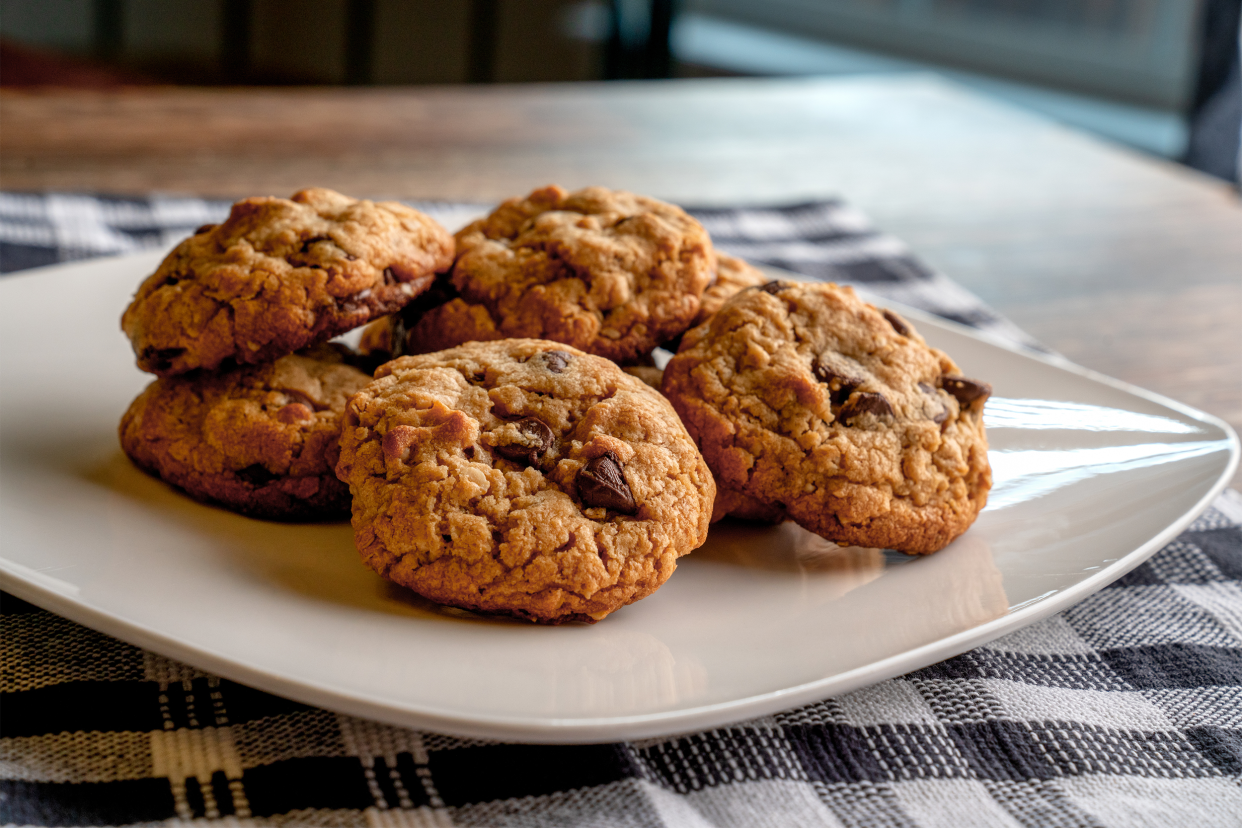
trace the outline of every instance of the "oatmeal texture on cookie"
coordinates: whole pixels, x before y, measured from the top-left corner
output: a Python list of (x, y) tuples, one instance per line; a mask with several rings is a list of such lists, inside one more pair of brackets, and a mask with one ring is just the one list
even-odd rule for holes
[(673, 572), (677, 559), (705, 541), (715, 490), (710, 471), (665, 398), (608, 361), (555, 342), (522, 339), (475, 343), (436, 353), (399, 358), (380, 367), (375, 380), (348, 404), (337, 473), (351, 487), (356, 544), (365, 563), (385, 577), (438, 602), (477, 611), (511, 615), (543, 623), (592, 622), (655, 591)]
[[(759, 286), (771, 280), (767, 274), (741, 259), (715, 251), (717, 265), (714, 279), (704, 293), (702, 298), (699, 312), (692, 321), (689, 327), (696, 327), (708, 321), (723, 305), (730, 298), (746, 288)], [(666, 342), (662, 347), (674, 353), (680, 348), (681, 335)]]
[(722, 492), (716, 517), (733, 508), (748, 508), (751, 517), (788, 517), (826, 538), (842, 543), (926, 553), (938, 550), (968, 528), (985, 503), (991, 480), (982, 413), (991, 386), (964, 377), (945, 353), (928, 346), (910, 324), (891, 311), (881, 311), (857, 298), (852, 289), (829, 284), (772, 283), (737, 294), (706, 324), (687, 332), (680, 351), (665, 369), (662, 389), (698, 443)]
[(571, 193), (553, 185), (536, 191), (525, 198), (506, 201), (489, 216), (457, 232), (458, 255), (450, 279), (456, 295), (409, 324), (409, 351), (418, 354), (464, 343), (522, 336), (555, 340), (619, 362), (629, 362), (684, 331), (700, 309), (700, 299), (713, 274), (714, 260), (709, 236), (699, 222), (674, 205), (626, 192), (593, 187)]
[(431, 218), (399, 203), (357, 200), (326, 189), (306, 189), (289, 198), (253, 197), (235, 203), (225, 223), (205, 226), (175, 248), (143, 283), (122, 318), (122, 328), (131, 341), (140, 369), (166, 377), (201, 368), (211, 370), (228, 363), (251, 364), (268, 362), (397, 310), (429, 286), (435, 273), (452, 265), (454, 238)]
[(338, 455), (341, 417), (347, 399), (370, 381), (370, 377), (347, 364), (342, 352), (330, 345), (320, 345), (265, 365), (237, 367), (228, 371), (157, 379), (133, 402), (121, 420), (119, 434), (123, 449), (139, 467), (185, 490), (190, 495), (252, 516), (286, 520), (342, 518), (349, 510), (348, 488), (336, 478), (333, 469)]
[(702, 298), (699, 312), (691, 323), (691, 327), (697, 327), (710, 319), (723, 305), (727, 300), (746, 288), (759, 286), (771, 281), (770, 277), (762, 271), (739, 258), (716, 251), (717, 266), (715, 281), (706, 289)]

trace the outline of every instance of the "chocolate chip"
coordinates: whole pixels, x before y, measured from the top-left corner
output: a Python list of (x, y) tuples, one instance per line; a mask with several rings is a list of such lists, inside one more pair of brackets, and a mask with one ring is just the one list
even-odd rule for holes
[(989, 397), (992, 392), (992, 387), (988, 383), (955, 376), (942, 376), (940, 380), (940, 386), (958, 400), (961, 405), (965, 406), (976, 400)]
[(813, 373), (820, 382), (829, 386), (831, 404), (840, 406), (864, 380), (853, 378), (837, 373), (820, 362), (816, 362), (813, 367)]
[(771, 295), (775, 295), (792, 287), (792, 285), (786, 282), (773, 280), (766, 283), (758, 287), (758, 289)]
[(558, 374), (563, 372), (565, 368), (572, 359), (572, 355), (566, 352), (558, 350), (543, 351), (543, 357), (548, 369), (552, 372)]
[(262, 486), (278, 478), (278, 475), (273, 474), (265, 467), (261, 464), (253, 464), (235, 472), (235, 476), (251, 486)]
[(214, 224), (205, 224), (200, 226), (194, 231), (194, 235), (198, 235), (206, 233), (214, 229), (218, 225)]
[(623, 475), (621, 462), (614, 452), (606, 451), (604, 454), (587, 462), (577, 475), (578, 492), (582, 501), (589, 506), (600, 507), (631, 515), (638, 510), (630, 489)]
[(886, 416), (893, 416), (894, 412), (889, 402), (882, 394), (875, 392), (859, 392), (850, 398), (837, 414), (837, 419), (847, 424), (852, 420), (865, 414), (870, 413), (877, 417)]
[(900, 317), (888, 309), (883, 309), (882, 314), (898, 334), (902, 336), (908, 337), (910, 332), (908, 324)]
[(494, 446), (495, 452), (506, 459), (531, 466), (536, 465), (539, 459), (550, 447), (554, 440), (553, 432), (547, 424), (535, 417), (528, 417), (514, 423), (524, 439), (522, 442)]
[(179, 283), (179, 279), (175, 277), (170, 277), (164, 282), (164, 286), (173, 286)]

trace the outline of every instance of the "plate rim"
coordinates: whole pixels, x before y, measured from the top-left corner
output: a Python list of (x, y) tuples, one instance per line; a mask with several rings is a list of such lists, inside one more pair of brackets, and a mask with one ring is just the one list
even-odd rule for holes
[[(891, 307), (917, 321), (960, 334), (1178, 412), (1190, 418), (1215, 426), (1222, 431), (1230, 453), (1216, 481), (1192, 507), (1136, 548), (1068, 588), (1034, 599), (1020, 608), (970, 628), (868, 664), (809, 682), (742, 698), (674, 710), (623, 716), (570, 718), (473, 715), (468, 717), (427, 707), (396, 704), (366, 694), (328, 687), (242, 662), (211, 649), (194, 645), (76, 598), (41, 581), (54, 581), (0, 555), (0, 589), (43, 609), (130, 644), (184, 662), (224, 678), (309, 705), (390, 724), (469, 738), (540, 744), (593, 744), (670, 736), (734, 724), (809, 703), (837, 696), (943, 661), (1029, 625), (1078, 603), (1134, 569), (1184, 530), (1226, 488), (1239, 463), (1242, 448), (1236, 431), (1223, 419), (1167, 397), (1076, 364), (1061, 355), (1041, 353), (1000, 337), (875, 294), (862, 288), (866, 300)], [(51, 265), (0, 277), (0, 293), (13, 277), (32, 277), (114, 263), (119, 259), (155, 257), (153, 250)]]

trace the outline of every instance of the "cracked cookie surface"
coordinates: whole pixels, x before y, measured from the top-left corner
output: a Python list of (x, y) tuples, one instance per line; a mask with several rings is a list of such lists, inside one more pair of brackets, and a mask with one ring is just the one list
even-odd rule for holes
[(338, 455), (341, 416), (348, 398), (372, 379), (346, 363), (343, 353), (331, 345), (320, 345), (264, 365), (237, 367), (228, 371), (156, 379), (136, 398), (122, 418), (119, 434), (123, 449), (138, 466), (196, 497), (251, 516), (282, 520), (340, 519), (349, 513), (349, 489), (335, 477), (333, 468)]
[(347, 407), (337, 474), (351, 486), (356, 544), (365, 563), (383, 576), (440, 603), (547, 623), (595, 620), (656, 590), (672, 573), (679, 558), (705, 541), (715, 489), (710, 472), (672, 408), (659, 394), (609, 361), (551, 341), (519, 339), (473, 343), (437, 353), (399, 358), (379, 368), (375, 381), (353, 398)]
[(701, 297), (712, 277), (714, 263), (709, 235), (699, 222), (674, 205), (626, 192), (593, 187), (571, 193), (552, 185), (503, 203), (490, 215), (457, 232), (458, 255), (451, 276), (451, 288), (458, 294), (416, 320), (409, 320), (408, 348), (411, 353), (429, 352), (469, 342), (526, 336), (554, 340), (621, 363), (631, 361), (684, 331), (699, 311)]
[(122, 318), (122, 328), (131, 341), (140, 369), (166, 377), (199, 368), (213, 370), (225, 363), (252, 364), (268, 362), (400, 309), (430, 285), (435, 273), (452, 265), (454, 238), (430, 217), (398, 203), (357, 200), (325, 188), (298, 191), (291, 199), (259, 197), (238, 201), (223, 224), (206, 226), (177, 246), (142, 284)]
[(716, 251), (717, 262), (716, 279), (704, 292), (699, 311), (690, 325), (695, 327), (709, 320), (723, 305), (729, 299), (746, 288), (759, 286), (771, 281), (770, 277), (759, 269), (742, 259)]
[(910, 324), (889, 310), (881, 311), (859, 299), (850, 288), (833, 285), (774, 282), (738, 293), (704, 325), (687, 332), (680, 351), (665, 368), (662, 389), (696, 440), (722, 491), (718, 504), (722, 511), (747, 502), (770, 509), (773, 519), (784, 514), (806, 528), (839, 543), (923, 553), (938, 550), (968, 528), (984, 505), (991, 481), (982, 411), (991, 386), (963, 377), (949, 356), (927, 345)]

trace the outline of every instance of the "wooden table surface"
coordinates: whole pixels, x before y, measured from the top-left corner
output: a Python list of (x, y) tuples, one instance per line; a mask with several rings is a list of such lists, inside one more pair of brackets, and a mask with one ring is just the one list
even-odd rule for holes
[(845, 79), (737, 79), (601, 84), (344, 89), (216, 89), (148, 88), (101, 92), (46, 91), (0, 94), (0, 187), (10, 190), (61, 190), (128, 194), (155, 191), (229, 197), (288, 193), (307, 185), (325, 185), (356, 195), (491, 201), (550, 182), (621, 187), (689, 204), (769, 203), (839, 194), (870, 214), (879, 226), (907, 241), (917, 253), (1073, 361), (1221, 416), (1242, 432), (1242, 211), (1235, 191), (1212, 178), (1082, 135), (927, 76)]

